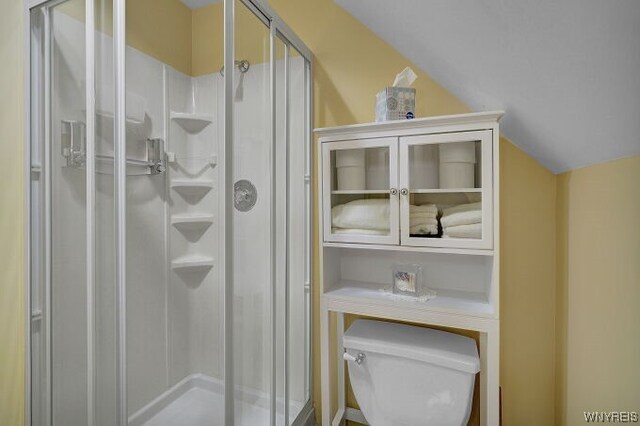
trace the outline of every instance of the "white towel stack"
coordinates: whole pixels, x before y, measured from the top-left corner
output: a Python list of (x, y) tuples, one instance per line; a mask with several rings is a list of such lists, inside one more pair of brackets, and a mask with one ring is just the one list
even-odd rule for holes
[(334, 233), (347, 234), (378, 235), (388, 235), (390, 227), (389, 203), (389, 199), (363, 199), (351, 201), (345, 204), (337, 205), (332, 208), (332, 227)]
[(415, 235), (438, 235), (438, 222), (437, 218), (438, 210), (437, 206), (433, 204), (424, 204), (422, 205), (410, 205), (410, 234)]
[(482, 217), (481, 202), (459, 205), (450, 208), (444, 209), (440, 221), (443, 228), (443, 238), (471, 238), (478, 239), (482, 238)]

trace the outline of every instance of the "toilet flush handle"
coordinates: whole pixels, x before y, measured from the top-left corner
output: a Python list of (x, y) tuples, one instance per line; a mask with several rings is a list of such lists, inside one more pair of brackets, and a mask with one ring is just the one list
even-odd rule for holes
[(344, 360), (351, 362), (354, 362), (359, 365), (363, 363), (366, 357), (364, 353), (358, 353), (355, 357), (347, 352), (345, 351), (343, 355)]

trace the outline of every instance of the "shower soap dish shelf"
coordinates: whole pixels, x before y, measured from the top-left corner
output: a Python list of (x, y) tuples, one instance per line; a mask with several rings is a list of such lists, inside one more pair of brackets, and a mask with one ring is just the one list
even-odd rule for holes
[(207, 226), (213, 223), (214, 216), (209, 214), (200, 214), (197, 213), (193, 214), (177, 214), (172, 216), (171, 222), (174, 227), (187, 226), (192, 226), (196, 227), (203, 226)]
[(176, 259), (172, 261), (172, 269), (176, 270), (181, 269), (188, 269), (186, 268), (195, 269), (212, 268), (214, 265), (214, 259), (207, 257), (195, 255), (191, 256), (188, 256)]
[(213, 122), (213, 116), (211, 115), (194, 113), (188, 113), (171, 111), (170, 118), (178, 124), (188, 133), (193, 134), (201, 132), (205, 128)]
[(171, 188), (177, 191), (188, 192), (208, 192), (213, 186), (213, 181), (211, 180), (200, 179), (198, 180), (175, 179), (171, 181)]
[(209, 156), (184, 156), (178, 155), (174, 152), (166, 152), (167, 156), (167, 162), (171, 164), (179, 163), (179, 160), (183, 160), (190, 161), (197, 160), (207, 162), (205, 163), (214, 168), (217, 164), (217, 155), (214, 154)]

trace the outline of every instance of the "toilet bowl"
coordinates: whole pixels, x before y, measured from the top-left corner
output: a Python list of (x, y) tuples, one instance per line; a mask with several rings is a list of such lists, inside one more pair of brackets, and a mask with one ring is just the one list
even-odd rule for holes
[(362, 412), (368, 423), (373, 426), (388, 426), (467, 425), (471, 410), (475, 376), (479, 371), (479, 359), (475, 341), (470, 338), (442, 331), (388, 322), (359, 319), (355, 321), (345, 333), (343, 340), (351, 385)]

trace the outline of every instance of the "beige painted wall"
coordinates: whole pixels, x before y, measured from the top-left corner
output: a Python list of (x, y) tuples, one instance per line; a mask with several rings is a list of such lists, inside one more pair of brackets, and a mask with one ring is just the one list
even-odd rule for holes
[(583, 410), (618, 411), (640, 411), (640, 223), (640, 155), (564, 173), (558, 177), (558, 274), (557, 335), (558, 348), (557, 401), (556, 424), (575, 425), (584, 424)]
[[(630, 179), (640, 182), (638, 158), (600, 165), (555, 177), (510, 143), (502, 140), (501, 183), (502, 269), (501, 308), (502, 312), (501, 369), (505, 425), (550, 424), (555, 415), (558, 424), (573, 424), (575, 411), (596, 401), (619, 410), (633, 407), (613, 406), (614, 402), (636, 403), (625, 389), (640, 395), (638, 369), (626, 366), (631, 357), (640, 358), (638, 340), (640, 320), (632, 302), (638, 300), (640, 252), (638, 236), (617, 223), (635, 223), (630, 219), (640, 216), (640, 208)], [(0, 177), (4, 183), (0, 191), (0, 309), (0, 425), (21, 425), (23, 377), (22, 280), (22, 162), (22, 37), (21, 0), (0, 0), (3, 12), (0, 16), (0, 96), (16, 101), (0, 105)], [(314, 52), (315, 127), (372, 121), (375, 92), (391, 82), (396, 72), (411, 63), (330, 0), (313, 1), (271, 0), (272, 5)], [(182, 71), (194, 75), (216, 71), (221, 63), (201, 39), (215, 40), (221, 29), (206, 22), (222, 22), (194, 12), (191, 16), (191, 29), (167, 44), (158, 42), (144, 32), (129, 42)], [(426, 75), (419, 72), (417, 116), (468, 112), (468, 108)], [(314, 354), (315, 404), (320, 409), (319, 358)], [(606, 221), (606, 207), (624, 205), (626, 209), (615, 208), (624, 220)], [(137, 0), (140, 14), (149, 12), (149, 0)], [(177, 12), (181, 28), (189, 28), (185, 11)], [(559, 355), (558, 374), (554, 376), (554, 345)], [(314, 319), (314, 344), (318, 347), (318, 317)], [(558, 318), (557, 340), (554, 335), (554, 315)], [(558, 270), (556, 275), (556, 235), (558, 239)], [(171, 24), (170, 15), (163, 15), (165, 24)], [(559, 283), (556, 303), (555, 282)], [(602, 186), (603, 177), (611, 183)]]
[(501, 320), (500, 381), (502, 389), (504, 425), (552, 425), (554, 416), (554, 370), (555, 262), (555, 213), (556, 201), (555, 194), (556, 176), (512, 144), (503, 139), (501, 143), (500, 161), (501, 183), (500, 193), (501, 271), (500, 304)]
[[(126, 0), (126, 29), (127, 45), (139, 50), (184, 73), (191, 75), (192, 57), (192, 11), (183, 3), (178, 0)], [(95, 4), (96, 28), (111, 36), (113, 27), (113, 0), (99, 0)], [(57, 9), (83, 22), (85, 15), (85, 5), (84, 0), (72, 0), (57, 6)]]
[(23, 300), (22, 239), (23, 235), (22, 154), (23, 81), (22, 52), (23, 45), (22, 2), (17, 0), (0, 0), (0, 7), (0, 76), (0, 98), (4, 100), (0, 105), (0, 178), (0, 190), (0, 425), (12, 426), (21, 424), (23, 420), (24, 353)]

